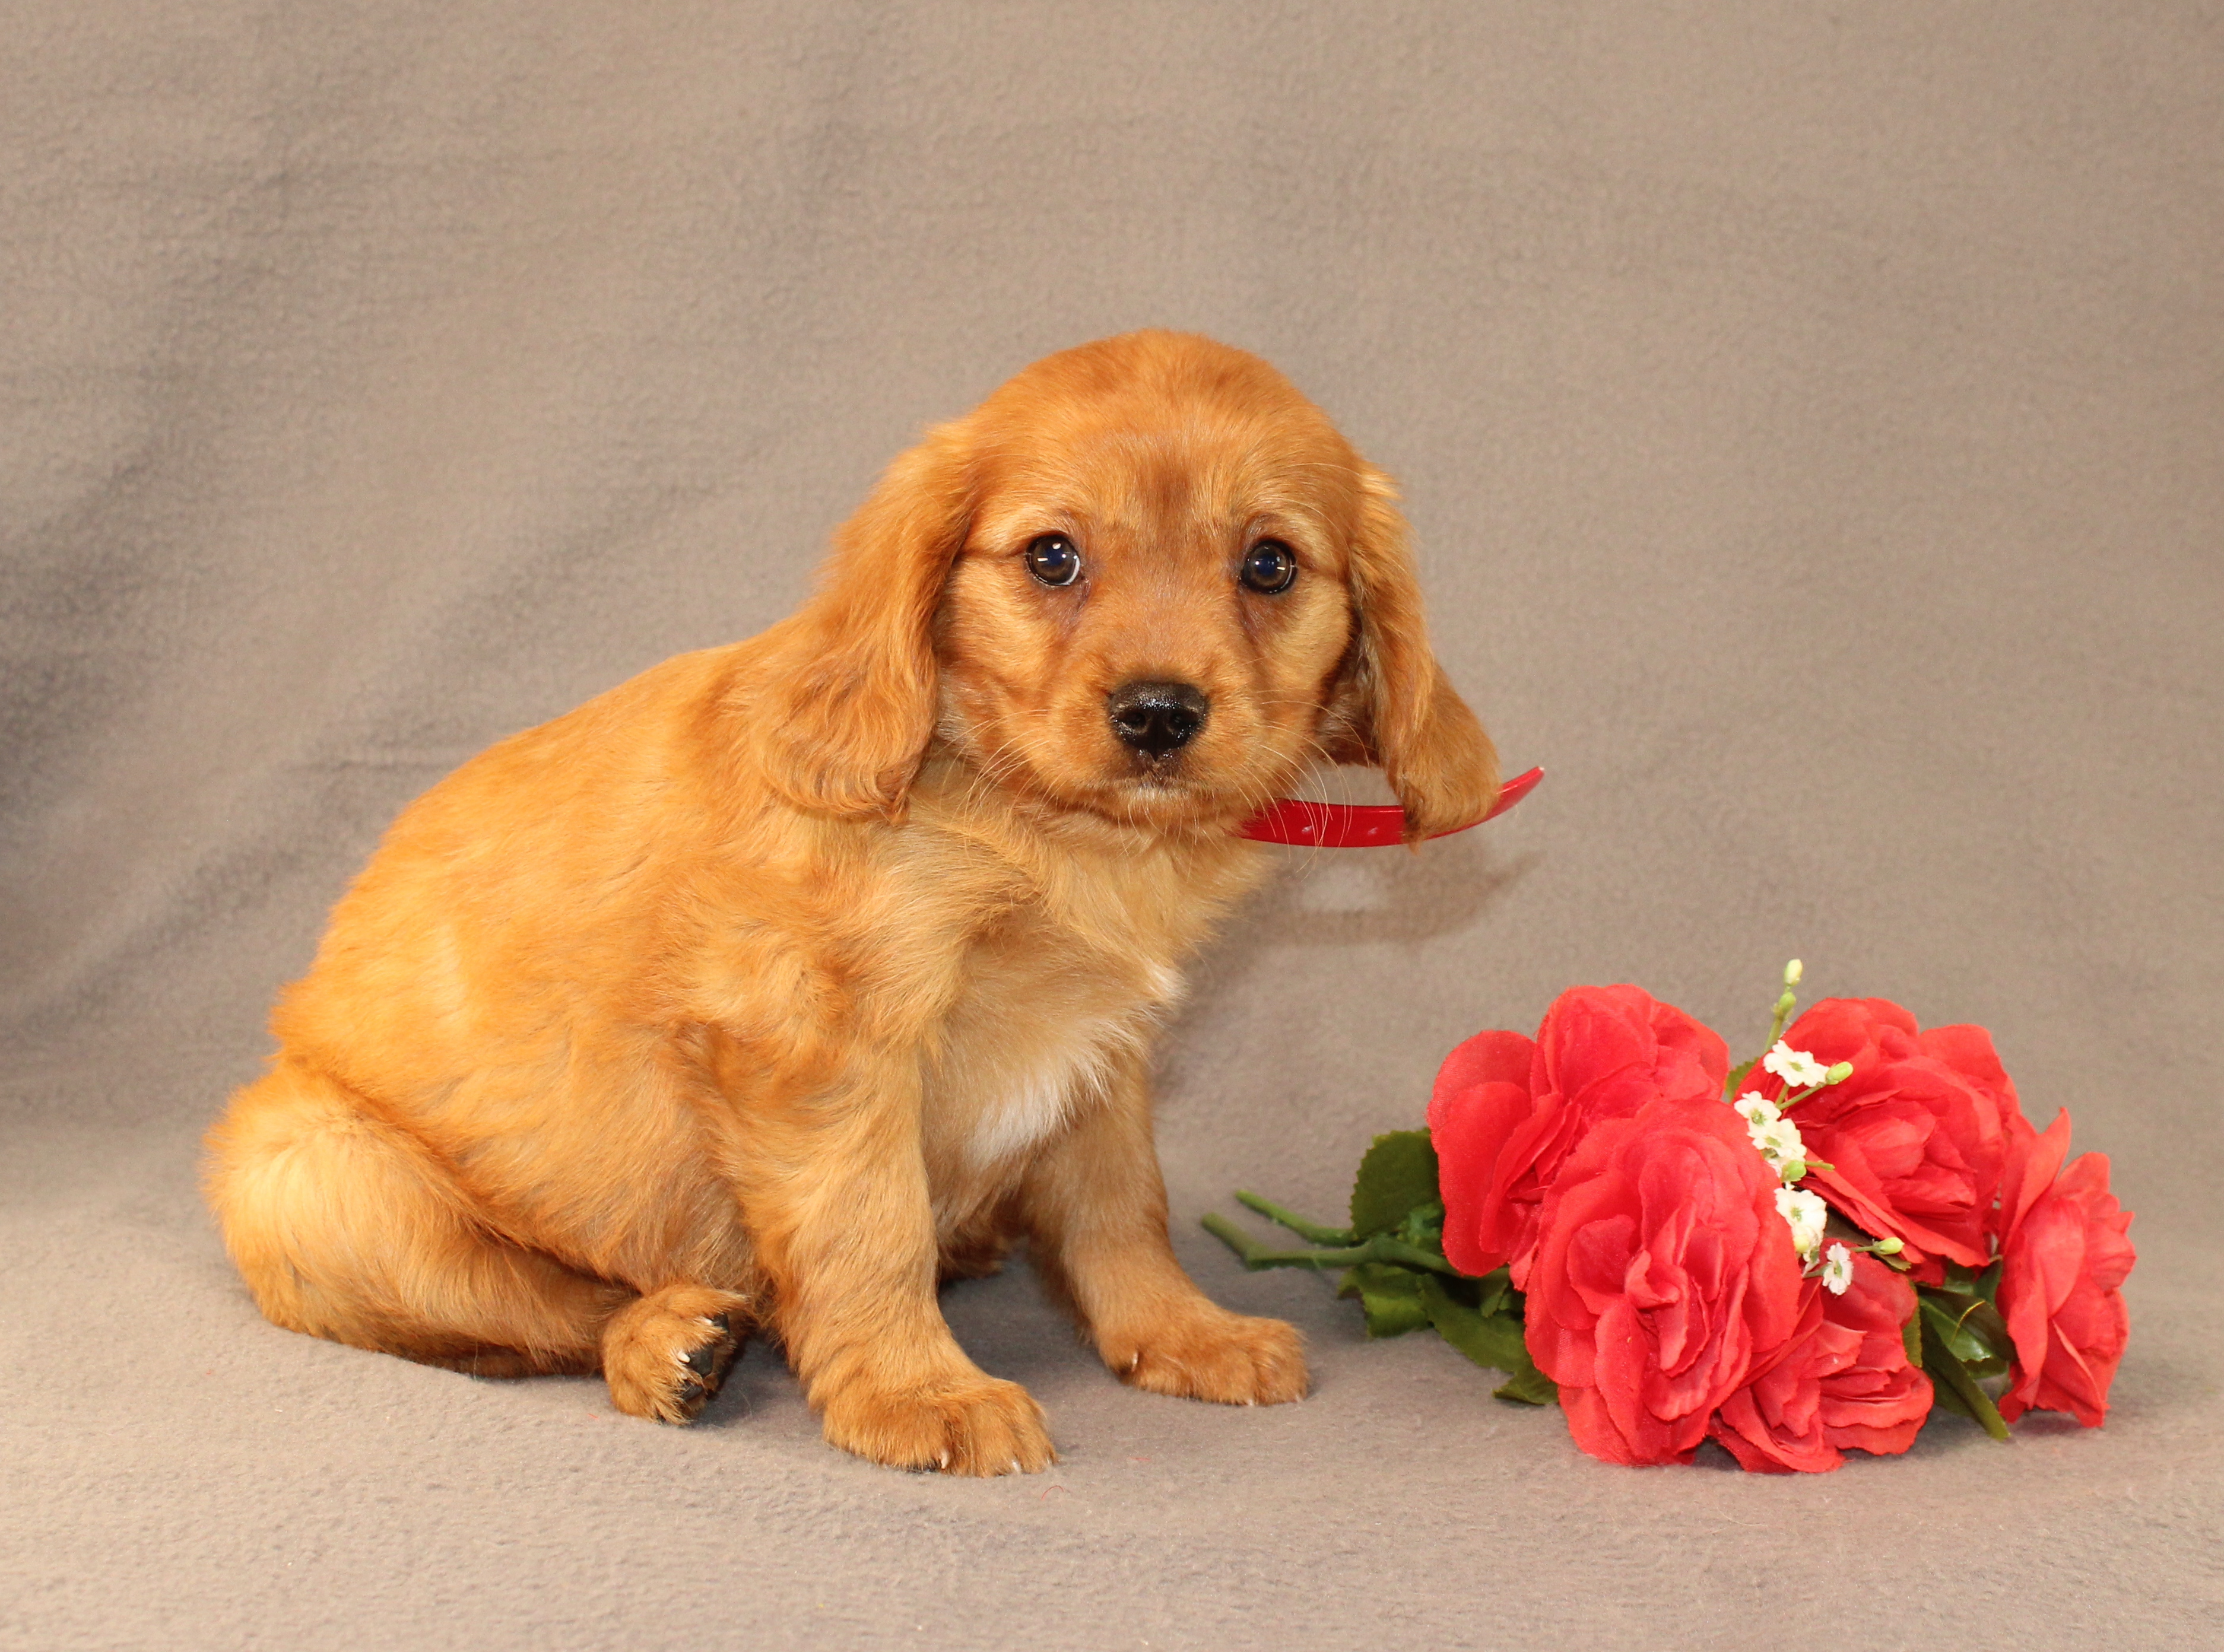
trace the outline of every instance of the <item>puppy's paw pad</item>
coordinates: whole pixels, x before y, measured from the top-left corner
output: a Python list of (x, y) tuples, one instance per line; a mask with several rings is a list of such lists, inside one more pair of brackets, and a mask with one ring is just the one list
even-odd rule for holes
[(731, 1335), (722, 1315), (716, 1326), (713, 1339), (676, 1356), (698, 1379), (715, 1386), (722, 1378), (739, 1345)]
[(1020, 1385), (982, 1376), (913, 1388), (837, 1396), (825, 1404), (825, 1432), (830, 1442), (881, 1464), (973, 1477), (1039, 1472), (1058, 1460), (1040, 1408)]
[(1283, 1321), (1237, 1315), (1216, 1309), (1169, 1326), (1156, 1327), (1150, 1334), (1106, 1350), (1107, 1363), (1128, 1384), (1153, 1392), (1230, 1404), (1274, 1404), (1301, 1399), (1307, 1390), (1307, 1371), (1301, 1336)]
[(603, 1370), (616, 1408), (632, 1415), (676, 1424), (693, 1421), (716, 1394), (745, 1340), (733, 1327), (746, 1323), (742, 1300), (730, 1293), (684, 1286), (642, 1298), (620, 1312), (605, 1329), (603, 1340)]

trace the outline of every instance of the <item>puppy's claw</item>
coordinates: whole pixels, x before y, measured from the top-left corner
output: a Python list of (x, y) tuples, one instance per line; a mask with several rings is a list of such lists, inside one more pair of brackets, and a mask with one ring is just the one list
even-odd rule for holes
[(731, 1316), (718, 1305), (736, 1300), (731, 1294), (705, 1287), (678, 1286), (641, 1298), (615, 1316), (603, 1334), (603, 1367), (614, 1404), (623, 1412), (669, 1423), (690, 1422), (704, 1409), (740, 1351), (740, 1341), (730, 1327), (746, 1315), (736, 1308)]

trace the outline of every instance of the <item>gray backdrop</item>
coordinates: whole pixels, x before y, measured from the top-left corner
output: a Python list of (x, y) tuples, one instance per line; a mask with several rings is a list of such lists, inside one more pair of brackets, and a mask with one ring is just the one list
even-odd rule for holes
[[(0, 58), (0, 1641), (10, 1646), (2162, 1646), (2224, 1636), (2217, 1112), (2224, 381), (2224, 27), (2215, 5), (2057, 0), (2016, 4), (808, 5), (25, 0)], [(264, 1055), (263, 1011), (392, 813), (459, 760), (676, 652), (753, 633), (797, 602), (826, 535), (910, 436), (1052, 349), (1142, 324), (1200, 329), (1273, 358), (1406, 486), (1441, 653), (1515, 766), (1551, 770), (1518, 814), (1423, 853), (1302, 856), (1213, 952), (1163, 1056), (1162, 1142), (1185, 1257), (1223, 1301), (1296, 1319), (1312, 1338), (1317, 1387), (1302, 1406), (1238, 1413), (1128, 1393), (1075, 1346), (1020, 1271), (947, 1300), (968, 1348), (1046, 1402), (1065, 1460), (1044, 1477), (965, 1485), (876, 1470), (826, 1449), (786, 1371), (757, 1350), (698, 1428), (663, 1430), (611, 1414), (598, 1382), (482, 1383), (277, 1332), (256, 1316), (193, 1192), (197, 1133)], [(1431, 1338), (1370, 1345), (1318, 1278), (1242, 1273), (1193, 1224), (1239, 1183), (1330, 1214), (1371, 1132), (1417, 1123), (1442, 1054), (1481, 1025), (1529, 1027), (1564, 985), (1633, 980), (1750, 1043), (1787, 955), (1811, 984), (1989, 1025), (2034, 1117), (2067, 1104), (2138, 1216), (2132, 1342), (2103, 1432), (2039, 1418), (2006, 1448), (1944, 1421), (1911, 1454), (1811, 1479), (1600, 1466)]]

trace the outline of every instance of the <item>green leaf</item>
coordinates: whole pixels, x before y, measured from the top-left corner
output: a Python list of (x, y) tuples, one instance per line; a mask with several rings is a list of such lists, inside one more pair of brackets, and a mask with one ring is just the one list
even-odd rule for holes
[(1496, 1312), (1484, 1313), (1457, 1299), (1461, 1281), (1447, 1282), (1432, 1275), (1420, 1275), (1420, 1296), (1437, 1329), (1446, 1341), (1477, 1365), (1505, 1371), (1509, 1379), (1493, 1392), (1497, 1398), (1532, 1405), (1557, 1403), (1557, 1386), (1537, 1369), (1524, 1344), (1520, 1300), (1496, 1273), (1494, 1289), (1487, 1284), (1485, 1296), (1494, 1296), (1501, 1306)]
[(1440, 1201), (1433, 1199), (1408, 1211), (1396, 1232), (1396, 1237), (1403, 1242), (1441, 1255), (1444, 1208)]
[(1974, 1413), (1961, 1397), (1960, 1390), (1939, 1373), (1933, 1371), (1926, 1361), (1922, 1367), (1932, 1379), (1934, 1401), (1933, 1415), (1942, 1411), (1955, 1414), (1973, 1421), (1977, 1421)]
[(1977, 1422), (1991, 1437), (2003, 1441), (2010, 1438), (2007, 1426), (1964, 1363), (1952, 1352), (1948, 1340), (1958, 1333), (1953, 1318), (1928, 1296), (1919, 1299), (1918, 1316), (1923, 1322), (1924, 1367), (1933, 1378), (1935, 1396), (1939, 1402)]
[(1430, 1319), (1444, 1340), (1477, 1365), (1514, 1373), (1529, 1365), (1520, 1320), (1511, 1314), (1485, 1314), (1457, 1300), (1444, 1282), (1432, 1275), (1420, 1276), (1419, 1296)]
[(2013, 1352), (2012, 1340), (1995, 1306), (1976, 1293), (1973, 1283), (1968, 1294), (1927, 1286), (1918, 1288), (1918, 1299), (1937, 1322), (1937, 1336), (1974, 1377), (1983, 1378), (2005, 1373)]
[(1422, 1296), (1424, 1275), (1394, 1264), (1366, 1262), (1349, 1270), (1340, 1295), (1355, 1291), (1361, 1299), (1369, 1337), (1382, 1338), (1400, 1335), (1431, 1324), (1431, 1315)]
[(1494, 1391), (1494, 1398), (1532, 1405), (1545, 1405), (1557, 1403), (1558, 1397), (1557, 1384), (1532, 1364)]
[(1973, 1376), (1981, 1378), (2006, 1373), (2014, 1352), (2012, 1339), (1996, 1306), (1981, 1298), (1962, 1318), (1961, 1326), (1964, 1336), (1981, 1346), (1987, 1352), (1979, 1359), (1961, 1356)]
[(2005, 1259), (1997, 1257), (1987, 1268), (1979, 1272), (1949, 1260), (1943, 1263), (1943, 1283), (1924, 1287), (1934, 1291), (1945, 1291), (1964, 1298), (1979, 1298), (1996, 1307), (1998, 1289)]
[(1924, 1288), (1935, 1291), (1943, 1291), (1963, 1297), (1974, 1296), (1978, 1294), (1976, 1273), (1962, 1264), (1949, 1260), (1942, 1260), (1942, 1283)]
[(1478, 1311), (1487, 1315), (1504, 1312), (1510, 1313), (1518, 1319), (1521, 1316), (1522, 1304), (1516, 1299), (1511, 1285), (1509, 1266), (1502, 1265), (1479, 1279)]
[(1455, 1304), (1467, 1309), (1487, 1313), (1494, 1310), (1482, 1306), (1482, 1280), (1456, 1274), (1435, 1276), (1436, 1283)]
[(1437, 1156), (1425, 1130), (1392, 1132), (1377, 1137), (1362, 1160), (1350, 1202), (1352, 1233), (1361, 1240), (1377, 1233), (1396, 1233), (1417, 1208), (1438, 1201)]
[(1934, 1413), (1942, 1409), (1975, 1421), (1975, 1414), (1962, 1397), (1962, 1386), (1949, 1382), (1944, 1375), (1932, 1370), (1934, 1362), (1952, 1358), (1938, 1345), (1935, 1333), (1930, 1330), (1918, 1299), (1918, 1311), (1911, 1321), (1915, 1362), (1933, 1378)]
[(1903, 1340), (1908, 1363), (1921, 1367), (1923, 1358), (1923, 1340), (1921, 1315), (1919, 1311), (1911, 1315), (1903, 1327)]
[(1724, 1100), (1734, 1100), (1739, 1093), (1740, 1086), (1762, 1058), (1756, 1056), (1741, 1064), (1728, 1072), (1724, 1088)]

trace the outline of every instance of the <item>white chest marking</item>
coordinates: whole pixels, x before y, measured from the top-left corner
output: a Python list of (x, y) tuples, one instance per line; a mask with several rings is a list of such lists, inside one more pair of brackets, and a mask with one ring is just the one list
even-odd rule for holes
[(1065, 1124), (1077, 1099), (1109, 1081), (1116, 1054), (1140, 1045), (1144, 1028), (1139, 1017), (1134, 1021), (1117, 1019), (1089, 1020), (1074, 1025), (1054, 1048), (1033, 1051), (1033, 1065), (1007, 1072), (1001, 1088), (991, 1093), (976, 1116), (967, 1150), (970, 1160), (979, 1168), (1026, 1152), (1049, 1138)]
[(976, 1166), (986, 1166), (1027, 1151), (1053, 1133), (1066, 1119), (1073, 1085), (1071, 1073), (1046, 1071), (1024, 1081), (1014, 1089), (984, 1106), (969, 1145), (969, 1157)]

